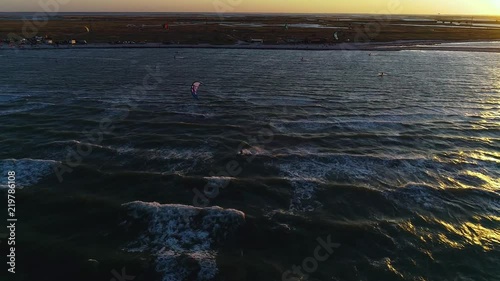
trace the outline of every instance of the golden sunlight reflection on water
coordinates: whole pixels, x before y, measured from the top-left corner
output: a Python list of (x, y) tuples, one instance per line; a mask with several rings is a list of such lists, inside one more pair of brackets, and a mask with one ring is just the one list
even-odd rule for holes
[[(426, 224), (426, 226), (415, 226), (410, 220), (399, 224), (400, 228), (418, 238), (418, 239), (431, 247), (429, 244), (436, 243), (443, 244), (449, 247), (457, 249), (463, 249), (469, 246), (479, 246), (485, 251), (492, 251), (496, 246), (500, 245), (500, 228), (496, 227), (488, 227), (485, 225), (498, 225), (500, 222), (500, 216), (475, 216), (469, 221), (458, 223), (451, 223), (433, 217), (419, 216)], [(424, 248), (420, 250), (424, 252), (429, 252)]]

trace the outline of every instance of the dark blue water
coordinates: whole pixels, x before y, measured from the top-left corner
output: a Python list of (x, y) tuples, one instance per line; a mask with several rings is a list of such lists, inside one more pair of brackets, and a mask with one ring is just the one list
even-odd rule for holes
[[(20, 276), (28, 280), (68, 280), (68, 274), (82, 272), (72, 280), (109, 280), (124, 267), (138, 280), (498, 280), (500, 257), (500, 56), (496, 54), (420, 51), (364, 53), (360, 52), (163, 49), (93, 50), (0, 51), (0, 171), (17, 171), (19, 204), (21, 251), (18, 265), (35, 269)], [(338, 244), (325, 260), (308, 260), (326, 237)], [(190, 84), (201, 80), (200, 101), (191, 98)], [(295, 264), (303, 268), (290, 276)], [(98, 266), (87, 259), (99, 260)], [(389, 75), (379, 77), (381, 70)]]

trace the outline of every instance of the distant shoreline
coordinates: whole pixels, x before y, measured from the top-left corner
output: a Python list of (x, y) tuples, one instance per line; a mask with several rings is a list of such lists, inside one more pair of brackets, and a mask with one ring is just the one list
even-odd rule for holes
[(480, 41), (450, 41), (442, 40), (438, 41), (414, 40), (409, 41), (399, 41), (382, 43), (378, 42), (361, 44), (351, 44), (347, 43), (335, 44), (283, 44), (277, 45), (255, 44), (212, 45), (208, 44), (167, 44), (157, 43), (135, 44), (119, 44), (97, 43), (82, 45), (61, 45), (57, 47), (50, 45), (39, 45), (35, 47), (27, 45), (21, 48), (17, 47), (10, 47), (7, 45), (0, 46), (0, 51), (29, 50), (44, 50), (101, 49), (192, 49), (231, 49), (254, 50), (288, 50), (311, 51), (391, 51), (417, 50), (440, 51), (490, 52), (495, 53), (500, 53), (500, 43), (498, 48), (473, 47), (467, 46), (443, 46), (440, 44), (459, 43), (500, 42), (496, 40)]
[[(195, 16), (189, 14), (165, 16), (156, 15), (144, 16), (67, 15), (59, 14), (46, 21), (37, 20), (32, 22), (5, 18), (0, 19), (0, 40), (28, 44), (56, 43), (85, 42), (93, 44), (86, 46), (76, 46), (72, 48), (211, 48), (256, 49), (319, 50), (349, 50), (354, 49), (373, 50), (387, 48), (400, 51), (409, 45), (467, 41), (483, 41), (500, 40), (500, 18), (459, 18), (435, 16), (426, 18), (407, 16), (376, 17), (372, 15), (302, 16), (241, 15), (233, 18), (228, 13), (221, 17), (217, 15)], [(133, 41), (137, 44), (122, 45)]]
[[(167, 15), (199, 15), (203, 16), (208, 15), (220, 15), (220, 13), (213, 11), (198, 12), (188, 11), (160, 11), (162, 12), (154, 11), (133, 12), (121, 11), (116, 12), (106, 11), (102, 12), (82, 11), (84, 12), (76, 11), (69, 11), (67, 12), (60, 12), (56, 13), (63, 16), (67, 15), (88, 16), (98, 15), (115, 16), (127, 16), (132, 15), (136, 16)], [(366, 13), (344, 12), (339, 13), (331, 12), (307, 12), (303, 13), (269, 12), (260, 12), (256, 11), (254, 12), (226, 12), (221, 15), (224, 16), (290, 16), (366, 16), (379, 16), (382, 14), (365, 12)], [(494, 14), (439, 14), (439, 16), (448, 17), (464, 17), (471, 18), (469, 17), (482, 18), (498, 18), (499, 16), (493, 13)], [(423, 13), (419, 14), (405, 13), (391, 14), (391, 15), (401, 17), (413, 17), (417, 18), (428, 17), (436, 17), (437, 15), (433, 13)], [(0, 12), (0, 16), (31, 15), (41, 13), (38, 11), (9, 11), (5, 12)]]

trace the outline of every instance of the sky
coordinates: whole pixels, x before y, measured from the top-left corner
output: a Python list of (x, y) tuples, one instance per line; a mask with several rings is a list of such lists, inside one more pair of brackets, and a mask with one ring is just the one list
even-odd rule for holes
[(500, 0), (0, 0), (0, 12), (94, 12), (210, 12), (217, 13), (221, 12), (232, 13), (264, 12), (269, 13), (361, 13), (384, 14), (452, 14), (500, 15)]

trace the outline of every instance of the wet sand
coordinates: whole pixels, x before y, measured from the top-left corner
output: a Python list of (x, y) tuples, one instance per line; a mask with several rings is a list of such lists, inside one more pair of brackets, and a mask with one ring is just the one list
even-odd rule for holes
[(285, 44), (277, 45), (255, 44), (214, 45), (208, 44), (165, 44), (157, 43), (135, 44), (111, 44), (101, 43), (71, 46), (67, 45), (53, 46), (49, 45), (29, 46), (31, 45), (21, 46), (12, 46), (4, 45), (0, 46), (0, 51), (27, 50), (31, 50), (86, 49), (121, 49), (126, 48), (130, 49), (145, 48), (164, 48), (168, 49), (185, 48), (224, 49), (243, 49), (266, 50), (281, 50), (324, 51), (398, 51), (406, 50), (447, 51), (480, 52), (485, 52), (500, 53), (500, 43), (498, 48), (492, 47), (449, 46), (445, 45), (451, 41), (414, 41), (404, 42), (396, 41), (398, 42), (374, 43), (365, 43), (351, 44), (347, 43), (335, 44)]

